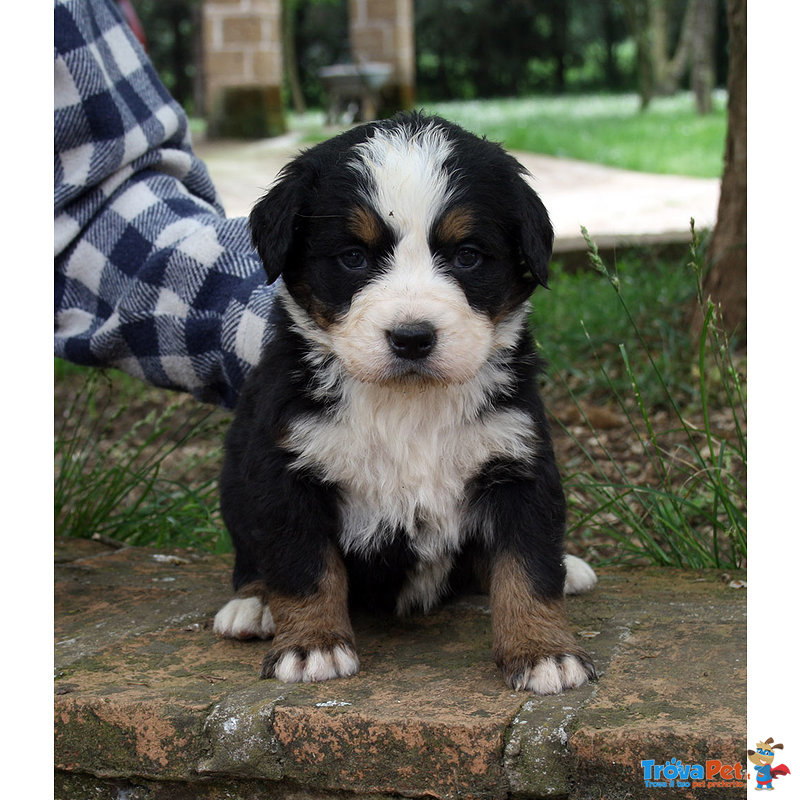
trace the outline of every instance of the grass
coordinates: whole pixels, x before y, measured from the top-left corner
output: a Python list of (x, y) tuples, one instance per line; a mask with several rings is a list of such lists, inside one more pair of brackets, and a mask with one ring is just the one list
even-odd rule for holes
[[(666, 339), (636, 310), (644, 295), (635, 289), (646, 280), (622, 280), (618, 271), (609, 269), (586, 234), (591, 263), (601, 278), (617, 315), (611, 327), (622, 325), (614, 360), (608, 351), (609, 331), (603, 328), (602, 339), (595, 340), (591, 331), (593, 303), (588, 304), (590, 324), (579, 318), (584, 304), (573, 305), (598, 377), (591, 386), (595, 393), (605, 394), (623, 420), (630, 449), (643, 454), (645, 482), (630, 473), (622, 459), (603, 446), (603, 437), (594, 425), (563, 366), (553, 370), (580, 411), (585, 433), (577, 434), (565, 427), (582, 454), (582, 463), (566, 476), (565, 485), (571, 506), (572, 532), (578, 539), (610, 539), (616, 546), (614, 559), (687, 568), (739, 568), (746, 561), (746, 469), (747, 465), (746, 400), (740, 362), (719, 323), (719, 310), (710, 302), (704, 305), (704, 326), (697, 342)], [(703, 303), (701, 284), (702, 266), (696, 236), (682, 274), (692, 282), (698, 303)], [(670, 426), (654, 423), (659, 407), (669, 416)], [(675, 380), (674, 366), (684, 374), (683, 382)], [(661, 291), (666, 285), (659, 281), (655, 286)]]
[[(610, 286), (600, 273), (589, 270), (567, 270), (555, 259), (551, 267), (551, 291), (534, 293), (532, 322), (542, 351), (553, 371), (568, 377), (570, 388), (578, 398), (601, 404), (610, 393), (623, 394), (628, 386), (628, 379), (619, 361), (619, 343), (630, 340), (632, 325), (636, 325), (661, 375), (670, 386), (689, 402), (693, 392), (691, 376), (684, 366), (692, 345), (685, 324), (686, 308), (694, 296), (694, 283), (685, 265), (665, 258), (655, 258), (646, 250), (629, 250), (620, 255), (614, 266), (615, 279), (627, 302), (625, 309), (610, 292)], [(649, 407), (659, 407), (663, 399), (660, 384), (646, 375), (640, 388)]]
[[(726, 129), (726, 97), (723, 91), (714, 94), (714, 111), (705, 117), (696, 114), (691, 93), (682, 93), (672, 97), (656, 98), (646, 112), (639, 111), (639, 99), (637, 94), (601, 94), (466, 101), (426, 104), (425, 111), (442, 115), (477, 134), (502, 143), (509, 149), (577, 159), (635, 171), (712, 178), (721, 177)], [(310, 112), (300, 117), (289, 114), (289, 126), (308, 143), (321, 141), (336, 132), (325, 127), (322, 112)]]
[(56, 361), (57, 381), (70, 379), (79, 386), (71, 403), (62, 410), (55, 437), (54, 519), (56, 535), (87, 538), (98, 537), (134, 545), (150, 545), (160, 547), (192, 547), (214, 552), (225, 552), (231, 548), (219, 517), (215, 483), (221, 448), (193, 447), (198, 440), (210, 438), (221, 443), (221, 424), (216, 410), (199, 407), (191, 398), (174, 395), (174, 402), (140, 410), (134, 405), (144, 392), (142, 384), (118, 372), (112, 376), (97, 370), (84, 370)]
[(713, 114), (700, 117), (695, 111), (691, 94), (683, 93), (672, 97), (655, 99), (646, 111), (639, 111), (639, 98), (636, 94), (568, 96), (431, 104), (425, 109), (439, 114), (478, 134), (500, 142), (510, 149), (578, 159), (638, 171), (712, 178), (721, 177), (726, 127), (725, 95), (716, 93)]

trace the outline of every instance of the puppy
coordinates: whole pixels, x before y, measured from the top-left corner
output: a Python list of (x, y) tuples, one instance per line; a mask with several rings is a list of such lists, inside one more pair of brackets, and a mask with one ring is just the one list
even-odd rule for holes
[(270, 283), (281, 278), (273, 322), (274, 338), (245, 385), (228, 435), (220, 486), (223, 517), (235, 545), (234, 598), (215, 617), (215, 631), (222, 636), (273, 638), (261, 674), (287, 682), (318, 681), (353, 675), (360, 669), (348, 610), (350, 602), (404, 614), (428, 610), (456, 592), (486, 589), (490, 593), (495, 659), (509, 687), (549, 695), (595, 678), (593, 662), (569, 631), (563, 600), (565, 591), (591, 588), (596, 576), (584, 562), (564, 556), (565, 502), (537, 383), (538, 362), (527, 326), (528, 298), (536, 285), (545, 285), (554, 234), (544, 206), (523, 177), (525, 169), (500, 147), (439, 118), (412, 114), (358, 127), (301, 154), (282, 171), (272, 189), (255, 205), (250, 218), (253, 239)]

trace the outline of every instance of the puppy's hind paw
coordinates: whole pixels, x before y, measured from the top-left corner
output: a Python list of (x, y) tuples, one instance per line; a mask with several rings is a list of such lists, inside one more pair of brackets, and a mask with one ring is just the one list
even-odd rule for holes
[(215, 616), (213, 629), (216, 634), (225, 638), (242, 639), (256, 638), (267, 639), (272, 637), (275, 632), (275, 625), (269, 607), (256, 596), (242, 598), (235, 598), (229, 601)]
[(555, 694), (581, 686), (597, 677), (594, 665), (588, 658), (570, 654), (564, 654), (559, 656), (548, 656), (511, 669), (503, 669), (506, 681), (510, 687), (516, 691), (530, 691), (539, 695)]
[(585, 560), (569, 554), (564, 556), (564, 563), (566, 570), (566, 577), (564, 590), (565, 594), (578, 594), (586, 592), (594, 588), (597, 582), (597, 577), (591, 566)]
[(290, 647), (286, 649), (273, 648), (265, 659), (262, 667), (261, 678), (273, 677), (285, 683), (318, 682), (355, 675), (359, 670), (359, 659), (353, 647), (345, 642), (331, 647), (318, 647), (314, 648)]

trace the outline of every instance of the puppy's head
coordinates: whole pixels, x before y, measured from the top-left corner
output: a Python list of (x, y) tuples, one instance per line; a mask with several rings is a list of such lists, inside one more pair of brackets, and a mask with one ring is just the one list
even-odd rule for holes
[(459, 384), (473, 378), (494, 352), (515, 342), (522, 322), (520, 310), (536, 285), (545, 284), (554, 235), (544, 206), (524, 178), (525, 169), (499, 146), (476, 137), (441, 119), (413, 114), (362, 126), (304, 152), (285, 168), (270, 191), (256, 204), (250, 218), (253, 239), (271, 283), (283, 275), (290, 314), (305, 336), (337, 358), (356, 379), (377, 384), (409, 378)]

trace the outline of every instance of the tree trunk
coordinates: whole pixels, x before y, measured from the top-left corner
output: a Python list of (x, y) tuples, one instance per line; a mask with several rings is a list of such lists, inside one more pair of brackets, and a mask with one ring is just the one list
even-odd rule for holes
[(637, 46), (637, 68), (639, 76), (642, 107), (646, 108), (651, 97), (657, 95), (674, 95), (691, 63), (692, 85), (699, 113), (708, 113), (711, 109), (711, 93), (714, 83), (713, 49), (716, 0), (689, 0), (682, 21), (680, 35), (674, 53), (670, 56), (668, 6), (667, 0), (623, 0), (628, 26)]
[(621, 81), (615, 53), (615, 44), (616, 30), (614, 10), (610, 3), (604, 3), (602, 6), (602, 24), (603, 30), (604, 52), (603, 68), (606, 86), (616, 89), (620, 86)]
[(649, 21), (649, 9), (648, 0), (621, 0), (628, 28), (636, 46), (637, 77), (641, 111), (647, 110), (654, 93), (654, 83), (652, 49), (652, 30)]
[(692, 41), (692, 60), (691, 83), (695, 98), (696, 107), (699, 114), (709, 114), (712, 110), (711, 94), (715, 83), (714, 60), (715, 27), (716, 15), (716, 0), (697, 0), (696, 5)]
[(284, 56), (284, 62), (289, 89), (293, 107), (295, 112), (300, 115), (304, 114), (307, 108), (299, 76), (299, 71), (296, 52), (294, 17), (295, 4), (290, 0), (282, 0), (281, 7), (281, 22), (282, 44)]
[[(729, 333), (746, 342), (747, 278), (746, 229), (747, 223), (747, 69), (746, 0), (727, 0), (727, 17), (730, 39), (730, 58), (728, 82), (728, 127), (724, 167), (717, 221), (709, 244), (708, 259), (709, 271), (704, 282), (704, 294), (721, 307), (723, 327)], [(702, 329), (704, 309), (697, 307), (692, 323), (692, 331), (698, 336)]]
[(649, 19), (652, 30), (652, 53), (655, 90), (658, 94), (673, 95), (678, 89), (680, 82), (688, 67), (690, 55), (693, 51), (692, 47), (696, 38), (695, 29), (698, 4), (706, 0), (690, 0), (686, 8), (677, 45), (671, 58), (669, 53), (668, 30), (668, 22), (665, 0), (650, 0), (650, 10)]
[(562, 94), (566, 89), (566, 64), (568, 37), (568, 27), (569, 17), (568, 0), (562, 0), (553, 13), (553, 26), (551, 38), (551, 44), (556, 63), (555, 80), (555, 93)]

